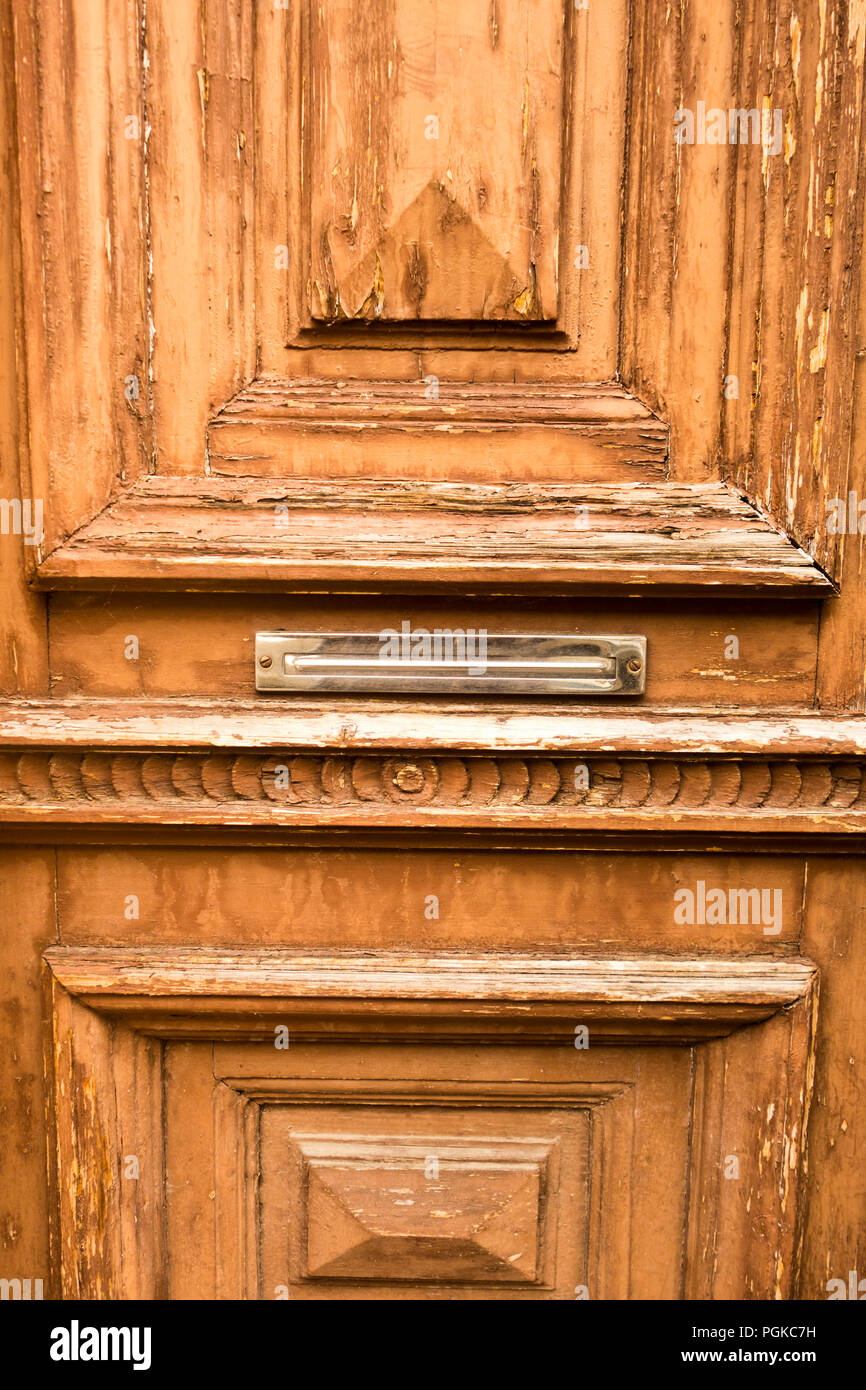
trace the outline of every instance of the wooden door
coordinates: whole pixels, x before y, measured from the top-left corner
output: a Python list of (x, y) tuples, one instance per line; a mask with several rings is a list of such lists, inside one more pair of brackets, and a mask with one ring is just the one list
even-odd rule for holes
[[(864, 1052), (866, 764), (861, 244), (864, 27), (857, 5), (609, 0), (335, 0), (14, 4), (2, 29), (4, 149), (0, 296), (3, 640), (0, 650), (0, 826), (6, 974), (0, 1100), (12, 1137), (1, 1153), (0, 1277), (5, 1296), (82, 1298), (615, 1300), (826, 1299), (866, 1279)], [(257, 690), (257, 632), (643, 638), (639, 694), (455, 691)]]

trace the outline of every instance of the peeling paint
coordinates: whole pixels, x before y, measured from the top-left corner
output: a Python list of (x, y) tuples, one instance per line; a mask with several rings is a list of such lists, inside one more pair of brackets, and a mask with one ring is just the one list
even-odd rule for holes
[(826, 366), (829, 331), (829, 318), (830, 312), (829, 308), (822, 312), (818, 339), (810, 354), (810, 369), (813, 374)]

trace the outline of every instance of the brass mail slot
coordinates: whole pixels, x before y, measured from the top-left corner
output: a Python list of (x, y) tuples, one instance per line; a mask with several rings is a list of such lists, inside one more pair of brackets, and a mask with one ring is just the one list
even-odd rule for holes
[(646, 639), (640, 636), (493, 635), (485, 629), (440, 629), (412, 628), (405, 621), (399, 629), (385, 629), (378, 633), (312, 633), (266, 632), (256, 634), (256, 689), (261, 692), (347, 691), (376, 693), (560, 695), (639, 695), (645, 691)]

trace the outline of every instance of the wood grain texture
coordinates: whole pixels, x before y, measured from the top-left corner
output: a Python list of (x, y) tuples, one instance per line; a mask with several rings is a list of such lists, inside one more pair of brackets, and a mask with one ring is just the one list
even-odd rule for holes
[(607, 960), (502, 956), (370, 956), (364, 953), (320, 957), (280, 952), (227, 954), (198, 950), (166, 952), (158, 957), (142, 949), (83, 950), (57, 946), (46, 950), (44, 960), (63, 987), (92, 1005), (106, 997), (135, 996), (146, 1011), (154, 997), (195, 997), (364, 999), (453, 999), (471, 1007), (487, 1001), (604, 1002), (627, 1005), (657, 1002), (711, 1004), (721, 1000), (746, 1006), (783, 1008), (807, 993), (815, 972), (810, 962), (737, 959), (618, 957)]
[[(144, 1248), (144, 1289), (160, 1287), (172, 1297), (276, 1297), (290, 1283), (295, 1297), (312, 1297), (324, 1253), (345, 1229), (331, 1202), (321, 1230), (314, 1181), (297, 1182), (299, 1164), (328, 1152), (332, 1181), (355, 1184), (378, 1163), (382, 1203), (397, 1153), (435, 1154), (447, 1173), (457, 1123), (464, 1158), (468, 1142), (489, 1171), (482, 1189), (461, 1187), (451, 1223), (467, 1219), (503, 1175), (503, 1138), (547, 1165), (546, 1207), (559, 1229), (555, 1270), (549, 1233), (537, 1246), (545, 1277), (521, 1296), (571, 1299), (581, 1277), (596, 1298), (676, 1298), (700, 1282), (688, 1188), (711, 1187), (722, 1154), (718, 1142), (695, 1145), (689, 1115), (694, 1091), (692, 1043), (738, 1029), (746, 1051), (732, 1055), (740, 1138), (762, 1154), (764, 1208), (718, 1256), (717, 1286), (747, 1296), (792, 1296), (796, 1268), (766, 1254), (768, 1234), (779, 1252), (796, 1240), (797, 1221), (785, 1198), (797, 1180), (787, 1169), (794, 1153), (757, 1119), (770, 1058), (777, 1085), (794, 1097), (784, 1122), (786, 1133), (802, 1126), (805, 1057), (784, 1047), (791, 1009), (809, 996), (813, 975), (809, 962), (603, 960), (480, 960), (407, 956), (373, 960), (343, 955), (314, 959), (269, 952), (260, 974), (248, 973), (249, 956), (161, 955), (51, 951), (55, 1017), (66, 1026), (70, 1053), (89, 1064), (83, 1087), (69, 1091), (62, 1054), (56, 1072), (61, 1184), (94, 1168), (88, 1191), (109, 1201), (98, 1264), (88, 1246), (63, 1245), (63, 1287), (88, 1295), (109, 1289), (123, 1297), (143, 1286), (122, 1255), (122, 1242), (135, 1228)], [(145, 1093), (122, 1080), (112, 1039), (123, 1033), (127, 1051), (143, 1033), (163, 1037), (168, 1064), (152, 1086), (149, 1105), (165, 1122), (162, 1149), (145, 1155), (160, 1167), (154, 1203), (124, 1213), (108, 1174), (124, 1127)], [(359, 1297), (400, 1298), (400, 1272), (428, 1285), (431, 1296), (474, 1296), (452, 1266), (419, 1269), (404, 1259), (383, 1278), (376, 1263), (351, 1270)], [(419, 1188), (417, 1211), (378, 1208), (394, 1235), (413, 1242), (426, 1204)], [(570, 1047), (575, 1010), (588, 1020), (598, 1045), (583, 1054)], [(275, 1021), (290, 1020), (290, 1056), (271, 1046)], [(569, 1235), (580, 1210), (586, 1228), (582, 1257)], [(288, 1265), (271, 1238), (275, 1227), (288, 1234)], [(657, 1028), (672, 1046), (635, 1047)], [(637, 1163), (646, 1173), (638, 1187), (628, 1182)], [(329, 1030), (310, 1048), (318, 1020)], [(354, 1209), (373, 1214), (371, 1195)]]
[(121, 1241), (117, 1195), (121, 1168), (117, 1107), (111, 1057), (103, 1021), (49, 981), (52, 1037), (51, 1078), (53, 1085), (55, 1199), (58, 1213), (52, 1263), (59, 1273), (60, 1295), (65, 1299), (119, 1297), (121, 1282)]
[(55, 857), (51, 849), (24, 849), (14, 852), (0, 850), (0, 878), (2, 882), (3, 928), (0, 938), (0, 1114), (4, 1139), (0, 1149), (0, 1279), (42, 1280), (45, 1299), (57, 1295), (49, 1253), (48, 1220), (53, 1194), (49, 1188), (47, 1158), (49, 1142), (47, 1100), (43, 1077), (44, 1010), (39, 960), (44, 949), (58, 940), (54, 909)]
[[(308, 1279), (332, 1281), (347, 1278), (383, 1283), (396, 1273), (399, 1281), (440, 1281), (502, 1285), (537, 1285), (545, 1282), (539, 1246), (543, 1230), (543, 1198), (554, 1144), (512, 1139), (454, 1140), (439, 1145), (439, 1181), (432, 1186), (423, 1171), (429, 1143), (390, 1134), (365, 1141), (356, 1135), (342, 1139), (301, 1138), (292, 1144), (291, 1157), (306, 1192), (297, 1216), (306, 1217), (307, 1237), (301, 1269)], [(550, 1265), (551, 1244), (548, 1238), (545, 1264)]]
[(285, 177), (290, 165), (290, 131), (300, 118), (302, 79), (292, 59), (293, 46), (297, 45), (301, 6), (293, 5), (282, 8), (272, 5), (257, 8), (253, 30), (253, 129), (245, 132), (245, 150), (252, 149), (253, 171), (255, 281), (253, 285), (257, 373), (278, 371), (285, 358), (285, 342), (297, 333), (302, 309), (298, 270), (303, 262), (301, 196), (297, 178)]
[(164, 0), (149, 0), (147, 11), (148, 72), (147, 81), (150, 285), (153, 410), (156, 434), (156, 467), (201, 475), (205, 470), (207, 417), (252, 376), (255, 369), (253, 161), (254, 136), (252, 9), (236, 3), (203, 8)]
[(318, 477), (329, 480), (369, 476), (373, 450), (377, 477), (526, 482), (557, 479), (574, 483), (606, 480), (659, 481), (665, 477), (668, 429), (615, 383), (593, 387), (517, 386), (512, 384), (406, 383), (284, 381), (260, 378), (226, 405), (208, 425), (208, 456), (211, 475), (237, 477)]
[[(477, 1297), (453, 1262), (468, 1221), (504, 1200), (493, 1256), (519, 1256), (504, 1295), (568, 1298), (579, 1281), (597, 1298), (826, 1298), (829, 1279), (865, 1274), (862, 1086), (866, 793), (863, 537), (829, 532), (829, 499), (866, 493), (862, 448), (865, 7), (845, 0), (737, 0), (574, 6), (561, 0), (399, 0), (271, 5), (12, 0), (0, 36), (0, 495), (44, 498), (48, 536), (41, 554), (0, 535), (0, 823), (3, 906), (0, 1109), (10, 1123), (0, 1162), (0, 1277), (40, 1278), (65, 1297), (234, 1297), (400, 1296), (400, 1280), (382, 1278), (382, 1239), (398, 1239), (423, 1297)], [(408, 618), (425, 625), (646, 632), (651, 652), (648, 695), (640, 705), (252, 699), (251, 639), (257, 627), (376, 629)], [(781, 113), (781, 144), (675, 145), (674, 110), (699, 103)], [(778, 932), (758, 920), (678, 924), (674, 893), (701, 883), (726, 893), (780, 893)], [(457, 1168), (444, 1264), (429, 1263), (432, 1199), (414, 1164), (433, 1139)], [(359, 1184), (366, 1245), (340, 1240)], [(503, 1175), (516, 1152), (539, 1181), (514, 1193)], [(397, 1173), (414, 1189), (417, 1212), (387, 1201)], [(582, 1055), (570, 1044), (582, 1018), (604, 1044)], [(288, 1014), (294, 1036), (286, 1057), (268, 1044)]]
[[(696, 1076), (692, 1134), (691, 1217), (686, 1264), (690, 1274), (684, 1297), (700, 1301), (726, 1299), (771, 1300), (798, 1296), (806, 1178), (805, 1152), (814, 1068), (814, 1028), (817, 1015), (817, 989), (815, 980), (801, 999), (745, 1039), (739, 1035), (695, 1049)], [(741, 1103), (744, 1094), (751, 1098), (747, 1108)]]
[[(380, 1082), (368, 1078), (365, 1053), (355, 1054), (364, 1073), (352, 1098), (335, 1075), (333, 1048), (316, 1079), (301, 1045), (302, 1078), (250, 1076), (251, 1047), (218, 1047), (216, 1069), (227, 1087), (256, 1106), (261, 1172), (261, 1205), (252, 1235), (259, 1237), (261, 1258), (255, 1295), (268, 1298), (290, 1278), (290, 1298), (348, 1298), (573, 1299), (577, 1282), (591, 1288), (593, 1298), (620, 1298), (632, 1281), (642, 1295), (649, 1285), (643, 1256), (647, 1242), (662, 1231), (669, 1240), (683, 1223), (680, 1192), (660, 1192), (650, 1179), (643, 1195), (654, 1208), (653, 1223), (637, 1221), (629, 1203), (616, 1200), (625, 1167), (623, 1156), (637, 1144), (648, 1152), (665, 1119), (665, 1101), (673, 1092), (679, 1100), (688, 1084), (684, 1057), (665, 1054), (664, 1082), (652, 1059), (638, 1072), (633, 1051), (615, 1058), (584, 1058), (582, 1067), (549, 1052), (544, 1082), (535, 1081), (530, 1049), (489, 1050), (479, 1058), (453, 1048), (409, 1054), (378, 1046)], [(400, 1209), (401, 1192), (387, 1181), (395, 1166), (415, 1188), (420, 1206), (439, 1193), (435, 1209), (448, 1243), (424, 1242), (427, 1255), (453, 1256), (458, 1232), (471, 1211), (476, 1239), (486, 1246), (484, 1187), (472, 1187), (472, 1158), (483, 1159), (495, 1187), (497, 1170), (509, 1174), (508, 1158), (521, 1153), (544, 1181), (533, 1236), (516, 1250), (512, 1238), (528, 1226), (523, 1202), (504, 1220), (490, 1213), (494, 1251), (504, 1239), (523, 1264), (522, 1288), (505, 1279), (501, 1268), (481, 1286), (454, 1260), (423, 1282), (405, 1281), (399, 1248), (387, 1269), (366, 1267), (351, 1283), (317, 1278), (307, 1239), (305, 1176), (336, 1130), (348, 1168), (364, 1180), (373, 1164), (382, 1163), (382, 1198), (396, 1198), (390, 1211), (383, 1201), (380, 1214), (412, 1240), (413, 1212)], [(462, 1150), (468, 1160), (464, 1202), (441, 1201), (456, 1176), (453, 1165)], [(656, 1297), (676, 1291), (676, 1272), (671, 1261), (657, 1274)], [(439, 1156), (439, 1179), (426, 1177), (424, 1159)], [(667, 1129), (673, 1143), (685, 1147), (688, 1138), (679, 1126)], [(414, 1149), (421, 1159), (416, 1170), (405, 1161)], [(289, 1230), (289, 1249), (274, 1236)], [(346, 1229), (336, 1211), (336, 1237)], [(289, 1149), (290, 1163), (278, 1159)]]
[(808, 1299), (827, 1299), (830, 1279), (841, 1279), (848, 1287), (850, 1271), (856, 1270), (861, 1280), (866, 1266), (866, 1168), (862, 1156), (866, 1139), (866, 1106), (861, 1079), (866, 991), (866, 948), (863, 929), (866, 922), (866, 864), (861, 856), (836, 865), (817, 856), (809, 860), (804, 907), (804, 948), (819, 961), (821, 976), (821, 1008), (817, 1030), (813, 1110), (809, 1131), (807, 1192), (801, 1296)]
[[(33, 499), (26, 449), (26, 397), (18, 368), (16, 324), (22, 314), (21, 264), (18, 215), (19, 190), (15, 145), (14, 41), (11, 11), (7, 7), (0, 16), (0, 174), (0, 495), (4, 499)], [(47, 688), (47, 654), (45, 644), (45, 609), (26, 584), (35, 563), (35, 548), (25, 544), (24, 537), (3, 533), (0, 538), (0, 697), (43, 693)]]
[(495, 4), (442, 0), (426, 7), (374, 0), (361, 13), (347, 0), (334, 0), (326, 7), (307, 3), (302, 47), (308, 92), (303, 139), (309, 203), (310, 311), (314, 319), (404, 320), (556, 319), (559, 297), (558, 264), (563, 112), (567, 101), (561, 0), (495, 0)]
[(866, 259), (863, 255), (863, 235), (866, 224), (866, 209), (860, 186), (866, 178), (866, 161), (862, 158), (863, 134), (854, 127), (858, 110), (862, 124), (866, 119), (866, 103), (862, 101), (863, 55), (866, 44), (866, 26), (850, 24), (848, 36), (849, 59), (843, 70), (843, 107), (847, 131), (843, 149), (844, 158), (855, 161), (860, 185), (849, 182), (849, 193), (835, 216), (853, 220), (855, 254), (850, 291), (857, 305), (856, 322), (852, 320), (851, 329), (855, 349), (853, 387), (849, 395), (847, 375), (837, 386), (835, 373), (828, 360), (827, 383), (836, 410), (839, 396), (842, 412), (851, 418), (847, 457), (841, 456), (833, 479), (842, 490), (836, 495), (846, 502), (846, 534), (827, 539), (837, 550), (837, 572), (842, 592), (822, 610), (818, 667), (817, 701), (823, 708), (863, 712), (866, 707), (866, 536), (860, 533), (861, 516), (853, 527), (849, 513), (852, 492), (857, 512), (866, 496)]
[(178, 701), (26, 700), (4, 702), (0, 709), (0, 747), (26, 752), (47, 749), (115, 752), (149, 749), (155, 752), (276, 749), (289, 747), (310, 752), (383, 751), (513, 753), (610, 756), (642, 754), (652, 757), (749, 757), (772, 763), (826, 758), (859, 761), (866, 757), (866, 722), (857, 718), (791, 713), (753, 715), (738, 709), (724, 719), (694, 711), (669, 713), (614, 710), (589, 714), (554, 704), (504, 704), (493, 714), (457, 701), (447, 707), (372, 699), (366, 701), (306, 699), (270, 706), (258, 702), (219, 704), (206, 699)]
[[(55, 595), (51, 602), (52, 693), (58, 697), (151, 699), (196, 697), (244, 703), (254, 696), (255, 633), (286, 629), (298, 632), (380, 632), (408, 620), (414, 628), (475, 630), (531, 636), (540, 632), (575, 638), (588, 634), (644, 636), (650, 653), (644, 697), (584, 696), (569, 703), (574, 712), (746, 709), (757, 715), (760, 710), (807, 711), (813, 707), (817, 605), (760, 601), (745, 606), (732, 597), (709, 606), (696, 599), (685, 602), (647, 597), (647, 601), (527, 599), (480, 596), (357, 596), (268, 594), (188, 595), (183, 600), (185, 624), (179, 628), (174, 600), (169, 594), (125, 594), (114, 598), (98, 592)], [(261, 709), (289, 707), (296, 697), (269, 691), (255, 697)], [(507, 697), (487, 696), (484, 705), (495, 716), (514, 707)], [(563, 707), (547, 697), (548, 703), (532, 702), (536, 711)], [(128, 637), (138, 640), (138, 653), (130, 652)], [(442, 708), (466, 703), (452, 696)], [(419, 695), (409, 697), (413, 708), (419, 707)], [(740, 644), (732, 655), (731, 638)]]
[(191, 484), (179, 478), (151, 478), (142, 482), (41, 563), (38, 583), (51, 587), (133, 584), (138, 587), (306, 587), (316, 583), (343, 589), (425, 589), (448, 585), (477, 591), (488, 586), (559, 592), (611, 590), (619, 586), (665, 592), (772, 590), (780, 595), (810, 592), (822, 597), (833, 589), (821, 571), (750, 506), (720, 484), (568, 488), (401, 482), (355, 483), (350, 490), (312, 481), (271, 485), (217, 479)]
[[(151, 699), (189, 696), (244, 703), (253, 695), (255, 632), (288, 629), (300, 632), (400, 630), (403, 621), (428, 629), (469, 628), (495, 633), (644, 635), (649, 653), (645, 696), (628, 704), (634, 715), (647, 708), (678, 710), (811, 710), (814, 694), (818, 607), (814, 602), (754, 600), (745, 605), (733, 595), (715, 601), (656, 599), (650, 590), (643, 599), (566, 599), (468, 595), (282, 595), (276, 590), (269, 594), (184, 594), (183, 623), (179, 625), (177, 599), (171, 594), (64, 593), (51, 596), (51, 694), (60, 697)], [(624, 705), (608, 696), (571, 701), (573, 712), (623, 712)], [(260, 708), (293, 708), (294, 698), (259, 695)], [(488, 697), (484, 706), (496, 717), (515, 708), (505, 698)], [(138, 660), (127, 659), (129, 635), (138, 638)], [(556, 704), (532, 704), (539, 716)], [(731, 637), (739, 644), (732, 659)]]
[(723, 439), (726, 474), (746, 488), (834, 575), (839, 571), (838, 539), (828, 532), (828, 500), (843, 493), (850, 434), (850, 404), (854, 362), (857, 289), (852, 280), (862, 222), (862, 103), (863, 59), (862, 16), (841, 0), (821, 7), (786, 0), (771, 11), (759, 5), (741, 28), (740, 70), (745, 91), (760, 93), (770, 109), (781, 111), (783, 151), (765, 158), (759, 146), (739, 146), (733, 241), (734, 264), (747, 268), (731, 285), (731, 349), (727, 371), (740, 375), (741, 398), (727, 401)]
[[(861, 11), (838, 0), (817, 6), (794, 0), (677, 6), (651, 0), (634, 17), (623, 309), (622, 380), (671, 425), (673, 475), (686, 481), (714, 471), (741, 487), (834, 576), (840, 573), (839, 539), (827, 528), (829, 499), (843, 496), (850, 439), (850, 396), (857, 340), (858, 265), (863, 213), (862, 141), (864, 43)], [(728, 135), (722, 143), (677, 143), (675, 113), (687, 110), (697, 122), (698, 104), (723, 111)], [(768, 135), (745, 138), (741, 116), (767, 111)], [(693, 312), (697, 301), (713, 309), (698, 319)], [(730, 139), (731, 112), (738, 131)]]
[(162, 1090), (160, 1043), (131, 1031), (119, 1032), (51, 981), (49, 1001), (53, 1049), (49, 1077), (53, 1090), (56, 1194), (59, 1211), (53, 1256), (62, 1299), (159, 1298), (165, 1294), (165, 1263), (162, 1224), (158, 1216), (164, 1183), (162, 1111), (149, 1101)]
[[(564, 124), (564, 154), (567, 176), (559, 243), (560, 307), (559, 325), (568, 337), (569, 352), (560, 354), (560, 370), (569, 362), (572, 376), (589, 381), (620, 377), (620, 321), (624, 163), (628, 94), (628, 68), (623, 59), (629, 48), (629, 3), (625, 0), (612, 0), (604, 6), (565, 6), (565, 35), (571, 46), (571, 90), (567, 97)], [(546, 369), (541, 360), (536, 369), (540, 376)]]
[(705, 0), (688, 6), (650, 0), (632, 9), (628, 142), (621, 312), (621, 379), (671, 424), (673, 475), (684, 481), (699, 480), (719, 467), (719, 404), (722, 392), (728, 240), (727, 228), (731, 157), (727, 146), (681, 146), (675, 142), (674, 114), (679, 107), (694, 109), (698, 97), (726, 107), (732, 46), (736, 33), (736, 7)]
[[(136, 479), (145, 469), (151, 446), (145, 387), (149, 353), (145, 295), (146, 267), (143, 85), (141, 81), (141, 15), (138, 0), (123, 0), (107, 24), (105, 6), (78, 3), (47, 10), (26, 0), (17, 0), (14, 7), (23, 302), (19, 349), (27, 380), (30, 486), (44, 500), (47, 548), (102, 508), (120, 483)], [(135, 377), (135, 396), (126, 388)]]

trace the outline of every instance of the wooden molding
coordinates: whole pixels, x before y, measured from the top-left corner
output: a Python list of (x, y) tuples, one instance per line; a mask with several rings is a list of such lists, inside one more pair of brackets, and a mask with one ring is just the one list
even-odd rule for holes
[(866, 830), (866, 762), (798, 761), (605, 758), (436, 757), (396, 754), (389, 757), (318, 756), (288, 751), (267, 756), (183, 753), (0, 753), (0, 822), (95, 824), (169, 824), (236, 828), (240, 826), (475, 826), (524, 828), (632, 830), (662, 828), (841, 833)]
[[(369, 477), (372, 443), (379, 478), (405, 479), (410, 457), (414, 476), (480, 482), (548, 483), (558, 478), (570, 486), (603, 481), (661, 482), (666, 477), (668, 426), (615, 383), (560, 386), (541, 383), (487, 383), (436, 382), (433, 396), (424, 382), (288, 382), (261, 377), (231, 400), (208, 424), (208, 453), (210, 475), (236, 477), (317, 477), (323, 482), (344, 477), (350, 499), (355, 492), (350, 479)], [(416, 499), (420, 504), (424, 489), (416, 489)]]
[(310, 480), (255, 482), (247, 480), (151, 477), (141, 481), (52, 552), (37, 568), (41, 587), (90, 589), (108, 586), (150, 590), (328, 590), (374, 592), (456, 589), (462, 592), (601, 593), (622, 591), (678, 594), (765, 591), (772, 596), (827, 596), (834, 588), (812, 560), (748, 504), (720, 483), (598, 486), (364, 482), (335, 485)]
[(699, 1038), (727, 1036), (735, 1028), (762, 1021), (806, 996), (815, 982), (815, 967), (809, 960), (768, 958), (542, 957), (497, 953), (488, 955), (371, 953), (227, 952), (204, 949), (100, 948), (51, 947), (43, 957), (57, 983), (87, 1006), (162, 1037), (272, 1036), (275, 1023), (286, 1022), (297, 1037), (446, 1037), (451, 1043), (485, 1037), (551, 1044), (573, 1037), (575, 1022), (586, 1023), (603, 1042), (661, 1040), (690, 1043)]
[(866, 833), (866, 726), (863, 721), (802, 716), (715, 721), (689, 716), (575, 715), (569, 709), (540, 707), (490, 711), (368, 703), (362, 712), (347, 702), (242, 706), (216, 714), (206, 703), (131, 704), (44, 701), (5, 706), (0, 719), (0, 826), (138, 827), (143, 834), (161, 827), (199, 827), (214, 831), (360, 828), (500, 830), (614, 834), (639, 831), (843, 835)]
[(469, 703), (457, 700), (439, 703), (377, 698), (311, 698), (260, 698), (247, 702), (221, 702), (217, 708), (211, 699), (19, 699), (0, 703), (0, 749), (42, 750), (190, 752), (294, 749), (307, 752), (420, 751), (440, 753), (646, 755), (651, 758), (680, 754), (688, 756), (762, 758), (774, 764), (802, 758), (866, 759), (866, 718), (791, 712), (753, 714), (735, 707), (723, 719), (700, 710), (647, 710), (611, 705), (602, 710), (548, 701)]

